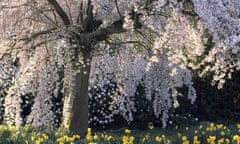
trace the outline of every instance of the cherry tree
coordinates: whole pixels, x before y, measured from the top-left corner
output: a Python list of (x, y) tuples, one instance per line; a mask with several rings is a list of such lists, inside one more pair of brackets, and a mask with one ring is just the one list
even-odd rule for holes
[[(1, 6), (3, 19), (1, 25), (3, 32), (3, 38), (7, 38), (6, 34), (8, 31), (14, 37), (8, 37), (10, 40), (3, 46), (6, 50), (2, 55), (15, 58), (13, 61), (19, 63), (17, 67), (18, 71), (14, 73), (16, 77), (8, 91), (5, 102), (5, 116), (7, 121), (11, 124), (20, 125), (23, 121), (21, 117), (21, 95), (31, 93), (35, 98), (35, 102), (32, 108), (32, 112), (28, 118), (27, 122), (37, 126), (51, 126), (53, 121), (50, 113), (51, 105), (51, 101), (48, 96), (56, 96), (62, 82), (63, 84), (64, 101), (63, 116), (63, 123), (69, 126), (71, 131), (75, 133), (83, 134), (86, 130), (88, 126), (88, 86), (90, 70), (93, 55), (102, 47), (98, 44), (102, 41), (107, 40), (111, 35), (115, 35), (121, 33), (129, 34), (133, 35), (134, 29), (141, 29), (141, 24), (138, 19), (141, 12), (137, 13), (138, 6), (144, 13), (144, 9), (148, 9), (150, 13), (145, 13), (144, 16), (151, 15), (150, 8), (147, 7), (153, 4), (149, 1), (117, 1), (92, 1), (88, 0), (78, 1), (57, 1), (55, 0), (41, 1), (36, 0), (32, 1), (25, 0), (20, 2), (16, 1), (2, 1)], [(63, 68), (64, 76), (60, 77), (57, 70), (53, 67)], [(36, 111), (42, 110), (41, 114), (35, 117)], [(57, 58), (62, 57), (63, 61), (59, 62)], [(57, 43), (63, 43), (58, 49)], [(151, 22), (155, 22), (150, 17)], [(131, 41), (132, 43), (136, 43), (132, 40)]]
[[(119, 113), (129, 122), (133, 120), (132, 112), (135, 111), (134, 94), (139, 84), (145, 84), (146, 98), (153, 101), (153, 107), (155, 115), (161, 118), (164, 128), (167, 124), (169, 109), (180, 106), (176, 97), (180, 95), (177, 88), (184, 86), (188, 86), (188, 97), (193, 103), (196, 98), (196, 93), (193, 86), (191, 70), (206, 66), (205, 71), (209, 71), (208, 63), (212, 64), (212, 69), (216, 74), (215, 81), (225, 78), (226, 73), (230, 72), (235, 68), (239, 68), (239, 37), (236, 29), (239, 29), (239, 18), (238, 14), (239, 6), (239, 1), (213, 1), (209, 2), (197, 0), (190, 1), (184, 0), (123, 0), (50, 0), (44, 1), (38, 0), (6, 1), (2, 0), (1, 5), (1, 17), (0, 24), (2, 41), (0, 45), (1, 50), (0, 57), (3, 67), (0, 71), (4, 77), (0, 79), (1, 87), (7, 88), (7, 95), (5, 99), (5, 120), (10, 124), (19, 125), (26, 123), (41, 127), (52, 127), (55, 122), (55, 115), (61, 113), (60, 109), (52, 111), (54, 104), (51, 99), (63, 96), (62, 123), (70, 128), (73, 133), (84, 135), (88, 127), (88, 89), (97, 85), (102, 87), (112, 79), (117, 83), (116, 95), (113, 96), (113, 105), (117, 105)], [(31, 94), (35, 99), (29, 115), (25, 119), (21, 115), (22, 96)], [(212, 40), (208, 37), (203, 36), (207, 28), (211, 33), (215, 44), (211, 50), (206, 52), (206, 43)], [(201, 55), (206, 55), (205, 59), (201, 60)], [(215, 8), (219, 8), (216, 12)]]

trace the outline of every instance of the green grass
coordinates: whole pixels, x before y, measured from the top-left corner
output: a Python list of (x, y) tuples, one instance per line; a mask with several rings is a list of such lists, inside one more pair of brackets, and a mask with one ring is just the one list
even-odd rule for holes
[(84, 137), (78, 138), (80, 137), (76, 135), (72, 135), (67, 129), (60, 128), (54, 131), (48, 130), (42, 130), (28, 126), (16, 128), (17, 127), (9, 127), (5, 125), (0, 125), (0, 144), (134, 144), (171, 144), (209, 144), (240, 144), (240, 124), (231, 124), (227, 125), (214, 123), (203, 122), (195, 125), (190, 125), (174, 126), (163, 129), (150, 126), (148, 130), (129, 129), (125, 128), (120, 129), (116, 130), (109, 130), (102, 132), (94, 132), (89, 128), (88, 134)]

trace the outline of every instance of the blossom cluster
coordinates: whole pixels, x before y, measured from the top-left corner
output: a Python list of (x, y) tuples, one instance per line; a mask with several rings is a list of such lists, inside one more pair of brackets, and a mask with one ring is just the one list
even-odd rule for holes
[(205, 60), (206, 63), (215, 63), (207, 71), (213, 71), (214, 73), (213, 83), (218, 84), (218, 88), (222, 88), (226, 78), (231, 78), (233, 70), (239, 70), (239, 60), (240, 45), (239, 47), (240, 37), (239, 33), (240, 25), (239, 10), (240, 6), (240, 2), (237, 0), (230, 1), (220, 0), (221, 1), (215, 0), (205, 1), (197, 0), (193, 0), (194, 5), (194, 9), (201, 19), (202, 23), (207, 27), (212, 34), (213, 38), (214, 46), (209, 53)]

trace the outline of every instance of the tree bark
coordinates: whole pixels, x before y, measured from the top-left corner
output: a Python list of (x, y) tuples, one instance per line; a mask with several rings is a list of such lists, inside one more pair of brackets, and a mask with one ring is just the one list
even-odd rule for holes
[(91, 59), (90, 52), (85, 52), (83, 53), (82, 54), (83, 62), (84, 63), (79, 65), (79, 58), (74, 58), (76, 59), (72, 61), (71, 68), (71, 74), (67, 81), (67, 85), (70, 85), (70, 87), (66, 86), (67, 90), (67, 96), (66, 96), (64, 101), (63, 116), (63, 124), (68, 127), (71, 132), (75, 134), (80, 134), (78, 135), (83, 136), (86, 134), (88, 127), (88, 91), (89, 79), (91, 63)]

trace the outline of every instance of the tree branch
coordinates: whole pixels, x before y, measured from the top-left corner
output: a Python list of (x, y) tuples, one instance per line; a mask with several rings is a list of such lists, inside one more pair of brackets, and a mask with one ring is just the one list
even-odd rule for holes
[(115, 3), (117, 11), (120, 17), (121, 19), (122, 17), (122, 16), (120, 12), (117, 0), (115, 0)]
[(103, 28), (101, 29), (88, 34), (84, 34), (81, 36), (85, 37), (84, 36), (93, 38), (102, 40), (101, 37), (108, 37), (108, 36), (113, 34), (126, 32), (127, 30), (122, 27), (123, 23), (123, 20), (119, 20), (115, 22), (109, 26), (105, 28)]
[(69, 19), (69, 18), (66, 13), (61, 7), (56, 0), (47, 0), (53, 7), (57, 13), (59, 15), (66, 26), (69, 26), (71, 23)]
[(34, 38), (35, 39), (40, 36), (46, 34), (53, 33), (51, 32), (57, 28), (50, 28), (52, 29), (48, 29), (44, 31), (40, 31), (32, 34), (31, 36), (26, 36), (25, 38), (19, 39), (25, 41), (27, 43), (31, 42)]

